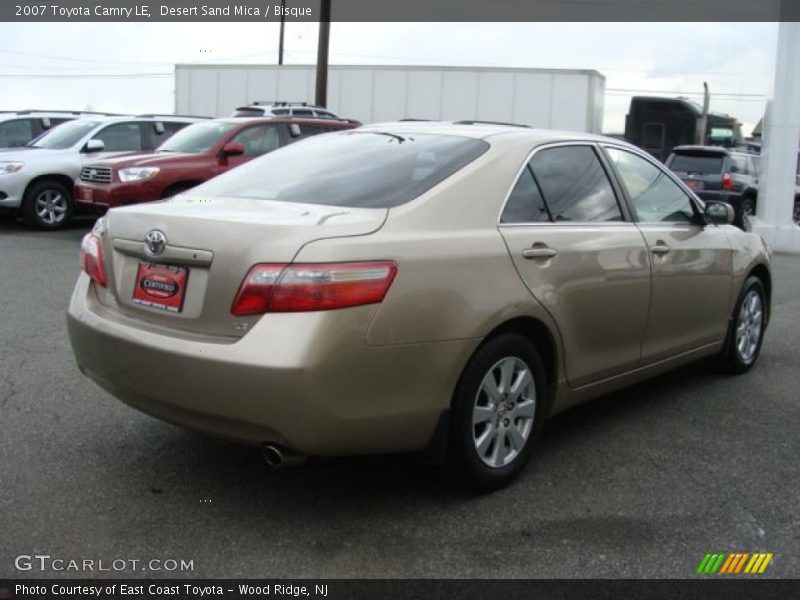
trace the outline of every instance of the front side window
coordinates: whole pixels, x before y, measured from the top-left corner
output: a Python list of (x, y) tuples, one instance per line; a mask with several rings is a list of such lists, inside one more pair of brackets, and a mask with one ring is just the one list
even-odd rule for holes
[(33, 147), (49, 149), (66, 149), (75, 145), (100, 124), (98, 121), (91, 121), (81, 119), (65, 123), (47, 131), (31, 143)]
[(544, 149), (536, 153), (530, 163), (531, 170), (553, 221), (590, 222), (623, 221), (622, 215), (612, 187), (593, 147), (576, 145)]
[(189, 195), (246, 198), (347, 207), (386, 208), (409, 202), (467, 165), (485, 152), (489, 146), (485, 141), (466, 137), (432, 134), (416, 134), (406, 135), (384, 132), (351, 130), (346, 132), (310, 137), (267, 154), (193, 189)]
[(34, 137), (32, 123), (31, 119), (16, 119), (0, 123), (0, 148), (9, 147), (16, 147), (25, 145)]
[(672, 222), (685, 223), (692, 222), (694, 215), (692, 203), (688, 195), (660, 169), (651, 163), (633, 153), (615, 148), (607, 147), (606, 151), (624, 186), (640, 222), (649, 223)]
[(138, 151), (143, 149), (142, 136), (142, 132), (138, 123), (135, 122), (131, 123), (119, 123), (110, 125), (104, 128), (94, 135), (92, 139), (102, 140), (104, 144), (104, 151), (108, 152), (129, 151)]
[(174, 152), (194, 154), (201, 154), (208, 151), (221, 141), (223, 136), (240, 125), (240, 123), (213, 121), (206, 121), (193, 124), (183, 128), (158, 147), (158, 152)]
[(260, 125), (247, 128), (236, 135), (230, 142), (244, 145), (244, 156), (252, 157), (261, 155), (272, 151), (280, 147), (280, 134), (277, 126), (273, 125)]

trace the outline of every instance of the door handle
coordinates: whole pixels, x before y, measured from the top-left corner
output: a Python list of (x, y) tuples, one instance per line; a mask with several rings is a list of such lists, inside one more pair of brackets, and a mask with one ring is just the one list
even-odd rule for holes
[(535, 244), (533, 247), (523, 250), (522, 256), (527, 259), (544, 259), (551, 258), (557, 255), (559, 253), (554, 249), (543, 245)]
[(656, 244), (651, 247), (650, 249), (653, 254), (660, 255), (664, 255), (668, 254), (671, 250), (670, 246), (663, 242), (659, 240)]

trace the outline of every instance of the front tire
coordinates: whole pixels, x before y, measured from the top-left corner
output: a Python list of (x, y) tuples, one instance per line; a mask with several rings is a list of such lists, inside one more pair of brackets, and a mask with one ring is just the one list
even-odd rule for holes
[(30, 186), (25, 194), (22, 212), (24, 221), (28, 225), (39, 229), (50, 230), (58, 229), (66, 225), (71, 220), (74, 210), (74, 205), (71, 191), (65, 185), (55, 180), (43, 180)]
[(536, 347), (530, 340), (519, 334), (507, 333), (490, 339), (473, 356), (459, 380), (453, 400), (447, 467), (461, 484), (483, 491), (491, 491), (505, 486), (518, 476), (530, 458), (535, 444), (539, 437), (546, 413), (547, 389), (544, 364)]
[(750, 276), (744, 283), (731, 318), (726, 342), (720, 357), (721, 368), (726, 372), (734, 374), (740, 374), (749, 371), (757, 360), (759, 356), (767, 321), (767, 313), (766, 292), (762, 282), (757, 276)]

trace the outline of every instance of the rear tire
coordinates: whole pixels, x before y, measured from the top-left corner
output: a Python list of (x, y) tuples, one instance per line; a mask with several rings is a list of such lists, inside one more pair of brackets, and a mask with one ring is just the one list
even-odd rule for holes
[(757, 276), (749, 276), (745, 282), (737, 300), (730, 322), (725, 345), (719, 357), (720, 368), (725, 372), (733, 374), (739, 374), (747, 372), (756, 362), (760, 353), (767, 321), (767, 313), (766, 292), (762, 282)]
[(541, 432), (546, 412), (547, 390), (544, 364), (536, 347), (530, 340), (519, 334), (507, 333), (490, 339), (474, 354), (461, 376), (454, 395), (446, 466), (460, 484), (482, 491), (496, 490), (508, 484), (519, 475), (529, 460)]
[(71, 190), (57, 180), (43, 180), (31, 185), (26, 191), (22, 207), (22, 213), (25, 223), (32, 227), (45, 230), (53, 230), (61, 228), (70, 222), (74, 211), (74, 205)]

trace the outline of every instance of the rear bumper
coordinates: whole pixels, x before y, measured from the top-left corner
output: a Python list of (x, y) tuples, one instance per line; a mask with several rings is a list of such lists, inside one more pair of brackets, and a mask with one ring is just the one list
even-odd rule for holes
[(425, 448), (432, 438), (440, 414), (447, 409), (459, 373), (477, 343), (473, 340), (396, 346), (368, 346), (363, 334), (374, 315), (374, 307), (317, 313), (266, 315), (240, 340), (211, 343), (148, 332), (116, 318), (111, 310), (100, 304), (87, 276), (81, 273), (68, 310), (68, 332), (80, 370), (120, 400), (144, 412), (179, 425), (248, 444), (276, 443), (306, 455), (336, 455), (416, 451)]
[(101, 210), (124, 205), (152, 201), (160, 199), (161, 188), (149, 181), (124, 183), (96, 184), (83, 181), (78, 181), (75, 186), (74, 197), (77, 202), (85, 206), (94, 207)]

